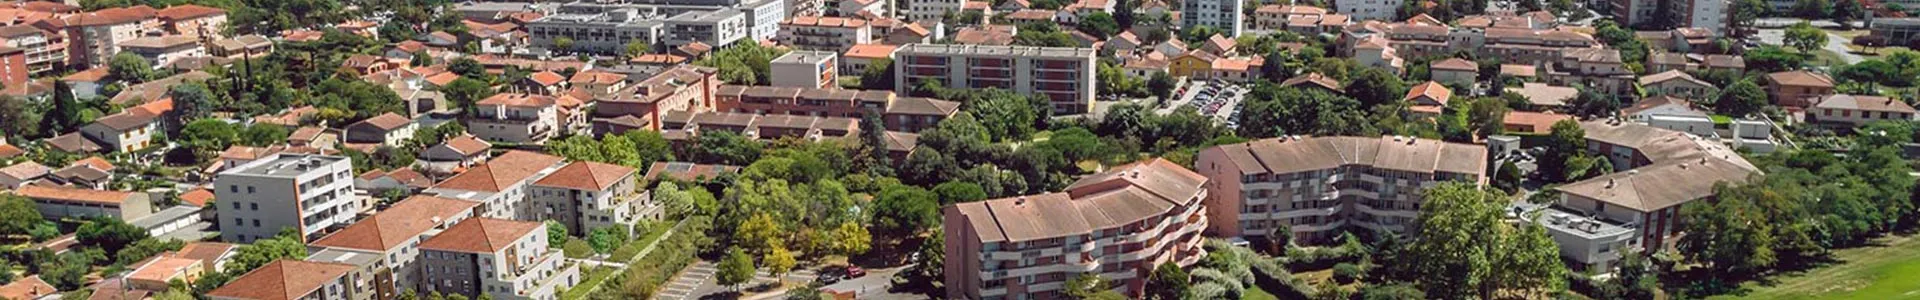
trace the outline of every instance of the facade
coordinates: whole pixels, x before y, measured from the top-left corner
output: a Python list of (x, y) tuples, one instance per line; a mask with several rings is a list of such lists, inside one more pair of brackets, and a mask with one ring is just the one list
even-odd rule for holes
[(318, 239), (330, 228), (352, 222), (356, 214), (363, 210), (354, 192), (354, 178), (351, 161), (347, 157), (282, 153), (233, 167), (218, 174), (214, 181), (221, 236), (224, 241), (239, 243), (250, 243), (256, 240), (274, 237), (283, 228), (296, 228), (302, 242)]
[(413, 196), (356, 223), (309, 244), (310, 248), (320, 251), (331, 251), (369, 256), (375, 261), (365, 273), (373, 274), (372, 282), (375, 299), (394, 299), (406, 291), (422, 291), (423, 283), (418, 263), (419, 244), (433, 233), (447, 229), (454, 224), (471, 217), (478, 203), (461, 200), (429, 196)]
[(1886, 40), (1886, 45), (1913, 45), (1917, 37), (1920, 37), (1920, 18), (1910, 18), (1870, 18), (1868, 26), (1870, 30), (1870, 35), (1885, 38)]
[(1080, 114), (1090, 110), (1095, 94), (1095, 49), (1086, 48), (916, 44), (901, 46), (894, 55), (895, 81), (896, 91), (904, 93), (922, 81), (935, 80), (950, 88), (1000, 88), (1023, 94), (1043, 95), (1050, 99), (1056, 115)]
[(346, 129), (346, 141), (352, 143), (375, 143), (387, 146), (400, 146), (405, 141), (412, 138), (414, 133), (418, 128), (418, 124), (412, 120), (394, 113), (386, 113), (349, 125)]
[(575, 2), (557, 5), (550, 13), (525, 25), (531, 44), (539, 47), (554, 48), (558, 40), (565, 38), (573, 41), (570, 50), (599, 53), (621, 53), (629, 42), (637, 42), (661, 49), (682, 46), (696, 41), (706, 45), (723, 46), (742, 40), (772, 40), (779, 31), (779, 22), (785, 18), (784, 2), (778, 0), (667, 0), (652, 1), (647, 4), (620, 4)]
[(1807, 120), (1812, 121), (1847, 127), (1854, 127), (1863, 126), (1870, 122), (1879, 121), (1909, 121), (1920, 120), (1920, 116), (1913, 107), (1902, 101), (1891, 98), (1878, 96), (1837, 94), (1823, 97), (1812, 107), (1807, 110)]
[(471, 167), (466, 171), (449, 178), (426, 190), (422, 194), (451, 198), (481, 203), (475, 216), (488, 218), (526, 220), (543, 219), (545, 207), (538, 206), (527, 199), (531, 196), (528, 187), (535, 181), (556, 171), (563, 166), (564, 158), (526, 151), (509, 151), (483, 164)]
[(559, 135), (556, 131), (560, 127), (559, 107), (554, 96), (503, 93), (492, 96), (477, 102), (477, 110), (472, 118), (469, 118), (467, 128), (477, 137), (494, 142), (533, 144), (539, 144)]
[(463, 221), (421, 243), (423, 272), (428, 291), (446, 294), (457, 294), (477, 298), (484, 294), (494, 299), (529, 300), (544, 300), (557, 299), (560, 290), (575, 286), (581, 279), (580, 268), (563, 257), (561, 252), (549, 247), (547, 231), (542, 223), (483, 218), (476, 218)]
[(1723, 183), (1741, 183), (1760, 171), (1731, 149), (1721, 144), (1681, 132), (1628, 122), (1602, 120), (1582, 122), (1581, 127), (1587, 132), (1588, 150), (1593, 153), (1603, 153), (1615, 167), (1616, 172), (1559, 186), (1562, 197), (1552, 208), (1563, 212), (1546, 214), (1535, 221), (1546, 226), (1561, 248), (1563, 256), (1577, 263), (1576, 269), (1608, 270), (1623, 255), (1647, 249), (1664, 248), (1678, 232), (1677, 225), (1679, 207), (1688, 202), (1712, 197), (1714, 184)]
[(1207, 201), (1210, 235), (1229, 237), (1266, 237), (1276, 230), (1291, 230), (1296, 240), (1308, 243), (1324, 243), (1336, 240), (1346, 226), (1399, 232), (1413, 222), (1423, 200), (1419, 190), (1448, 180), (1484, 184), (1486, 180), (1487, 149), (1483, 146), (1397, 136), (1379, 137), (1299, 137), (1289, 136), (1214, 147), (1202, 150), (1194, 163), (1196, 171), (1211, 179)]
[[(802, 16), (787, 20), (782, 22), (778, 40), (785, 45), (789, 45), (802, 50), (843, 51), (856, 45), (872, 43), (874, 39), (873, 29), (866, 20), (857, 18), (835, 17), (806, 17)], [(845, 0), (849, 2), (854, 0)]]
[(710, 45), (729, 45), (748, 38), (750, 29), (746, 12), (730, 9), (723, 9), (711, 11), (682, 13), (669, 18), (665, 21), (667, 33), (662, 40), (667, 47), (676, 47), (696, 42), (704, 43)]
[(1438, 82), (1449, 84), (1455, 84), (1465, 86), (1470, 86), (1477, 81), (1479, 74), (1479, 67), (1476, 62), (1459, 58), (1453, 58), (1434, 62), (1430, 65), (1431, 79)]
[(1639, 77), (1639, 84), (1645, 92), (1651, 95), (1669, 95), (1686, 98), (1701, 99), (1709, 97), (1718, 89), (1711, 84), (1695, 78), (1682, 71), (1671, 70), (1665, 72)]
[(15, 25), (11, 26), (0, 27), (0, 45), (21, 49), (26, 52), (26, 64), (29, 73), (33, 75), (41, 75), (46, 73), (66, 64), (68, 49), (63, 45), (54, 44), (54, 39), (59, 38), (54, 34), (28, 25)]
[(549, 213), (539, 219), (556, 221), (568, 227), (569, 232), (587, 232), (616, 225), (632, 226), (643, 220), (656, 220), (665, 214), (662, 206), (653, 202), (649, 194), (639, 191), (636, 179), (639, 173), (633, 168), (603, 163), (582, 161), (570, 163), (535, 182), (529, 192), (533, 200), (544, 206)]
[(617, 134), (636, 129), (660, 130), (662, 113), (673, 111), (701, 112), (713, 110), (713, 95), (720, 85), (716, 69), (687, 65), (681, 65), (670, 68), (651, 77), (631, 85), (606, 97), (598, 97), (592, 120), (592, 130), (596, 135)]
[(906, 6), (904, 15), (907, 19), (915, 22), (928, 20), (941, 21), (947, 12), (955, 12), (959, 11), (963, 8), (965, 0), (907, 0), (899, 3)]
[(201, 45), (199, 40), (193, 37), (178, 35), (171, 36), (143, 37), (130, 40), (120, 43), (121, 51), (133, 53), (142, 57), (157, 66), (163, 66), (170, 65), (183, 58), (208, 56), (206, 48)]
[(220, 40), (225, 38), (223, 31), (228, 20), (225, 10), (217, 8), (190, 4), (184, 4), (167, 7), (159, 10), (156, 14), (161, 22), (164, 29), (171, 34), (186, 36), (196, 40), (207, 41)]
[(1390, 20), (1394, 19), (1398, 9), (1402, 4), (1403, 0), (1336, 0), (1333, 5), (1339, 12), (1351, 16), (1355, 20)]
[(358, 293), (352, 289), (354, 281), (349, 275), (354, 271), (354, 266), (345, 264), (326, 262), (315, 262), (292, 260), (278, 260), (234, 278), (225, 285), (208, 293), (209, 298), (219, 300), (295, 300), (324, 299), (365, 300), (372, 299), (368, 293)]
[(124, 8), (111, 8), (73, 15), (66, 17), (66, 34), (69, 44), (69, 66), (84, 68), (104, 65), (112, 56), (120, 51), (119, 44), (143, 36), (146, 32), (159, 27), (156, 10), (147, 6), (135, 6)]
[(1221, 33), (1230, 36), (1237, 36), (1245, 30), (1245, 0), (1190, 0), (1182, 2), (1183, 8), (1179, 19), (1183, 28), (1193, 28), (1199, 26), (1207, 26), (1218, 29)]
[(115, 152), (129, 153), (152, 146), (152, 134), (160, 129), (158, 120), (159, 116), (140, 109), (129, 109), (122, 112), (99, 118), (94, 122), (82, 127), (80, 131), (84, 136)]
[(1819, 99), (1826, 96), (1835, 94), (1835, 81), (1826, 75), (1805, 70), (1795, 70), (1768, 74), (1765, 78), (1769, 95), (1773, 100), (1773, 104), (1783, 106), (1801, 108), (1812, 106)]
[(154, 207), (151, 194), (59, 186), (52, 187), (30, 184), (18, 187), (13, 193), (32, 200), (40, 213), (48, 219), (106, 217), (130, 221), (142, 218), (153, 214)]
[(838, 53), (826, 51), (792, 51), (769, 62), (771, 86), (781, 87), (818, 88), (838, 88)]
[(874, 113), (880, 113), (884, 126), (890, 130), (916, 132), (929, 128), (958, 112), (960, 103), (956, 102), (916, 97), (899, 97), (891, 91), (784, 88), (778, 87), (723, 85), (714, 98), (715, 111), (748, 114), (797, 115), (859, 119)]
[(1143, 297), (1148, 275), (1154, 267), (1169, 262), (1188, 267), (1207, 254), (1201, 247), (1201, 234), (1210, 221), (1203, 199), (1208, 198), (1209, 179), (1162, 158), (1118, 167), (1080, 179), (1060, 192), (955, 204), (944, 207), (945, 253), (951, 253), (945, 261), (946, 299), (1038, 299), (1063, 298), (1063, 284), (1079, 274), (1091, 273), (1101, 277), (1132, 297)]

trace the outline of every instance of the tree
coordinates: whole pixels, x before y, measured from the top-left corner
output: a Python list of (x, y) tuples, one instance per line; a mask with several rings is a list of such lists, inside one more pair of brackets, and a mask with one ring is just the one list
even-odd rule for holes
[[(1814, 27), (1808, 22), (1803, 21), (1788, 28), (1785, 33), (1784, 40), (1785, 44), (1804, 53), (1809, 53), (1826, 45), (1828, 37), (1824, 31)], [(1802, 0), (1805, 1), (1825, 1), (1823, 0)]]
[(872, 90), (894, 90), (895, 72), (890, 58), (880, 58), (869, 62), (866, 69), (860, 74), (860, 84), (863, 89)]
[(1163, 102), (1172, 101), (1172, 95), (1175, 83), (1170, 75), (1165, 72), (1155, 72), (1147, 82), (1147, 87), (1152, 94)]
[(36, 227), (46, 221), (31, 200), (19, 195), (6, 194), (0, 196), (0, 235), (28, 235)]
[(1726, 193), (1717, 201), (1696, 201), (1683, 205), (1681, 209), (1681, 223), (1687, 235), (1682, 236), (1676, 246), (1690, 260), (1704, 264), (1704, 268), (1715, 278), (1735, 278), (1755, 273), (1773, 265), (1778, 259), (1772, 247), (1775, 241), (1772, 229), (1774, 225), (1768, 222), (1762, 207), (1756, 206), (1753, 197), (1780, 197), (1776, 192), (1753, 189), (1742, 189), (1722, 183), (1715, 186), (1715, 194)]
[(546, 227), (548, 234), (548, 243), (550, 247), (562, 245), (566, 244), (567, 240), (570, 235), (568, 233), (568, 228), (564, 225), (556, 221), (548, 220), (546, 223)]
[(1552, 124), (1549, 137), (1544, 145), (1545, 149), (1539, 158), (1536, 172), (1542, 176), (1543, 181), (1550, 183), (1567, 182), (1568, 161), (1578, 157), (1585, 157), (1586, 141), (1584, 129), (1580, 127), (1578, 122), (1571, 120), (1563, 120)]
[(152, 79), (154, 66), (150, 61), (138, 55), (131, 52), (120, 52), (109, 59), (108, 72), (109, 76), (117, 80), (125, 81), (131, 83), (143, 83)]
[(939, 195), (941, 200), (941, 205), (977, 201), (988, 199), (988, 195), (980, 184), (970, 182), (951, 181), (940, 184), (934, 187), (933, 191)]
[(1732, 4), (1731, 15), (1728, 21), (1730, 26), (1731, 36), (1744, 37), (1747, 33), (1754, 25), (1756, 20), (1762, 16), (1766, 15), (1771, 8), (1771, 4), (1763, 0), (1735, 0)]
[(785, 242), (786, 232), (776, 224), (771, 215), (764, 213), (758, 213), (738, 226), (735, 238), (744, 249), (751, 253), (766, 253), (771, 250), (785, 248)]
[(226, 266), (224, 272), (230, 276), (236, 277), (277, 260), (284, 259), (305, 259), (307, 254), (305, 245), (296, 237), (292, 231), (283, 231), (282, 235), (267, 239), (256, 240), (253, 244), (243, 245), (237, 248), (235, 256)]
[(76, 230), (75, 237), (81, 244), (100, 248), (108, 253), (116, 253), (137, 241), (148, 238), (147, 231), (142, 228), (128, 224), (116, 218), (95, 218), (82, 225)]
[(496, 93), (486, 82), (463, 76), (450, 82), (447, 86), (442, 89), (445, 97), (457, 107), (461, 108), (463, 113), (470, 115), (474, 113), (477, 108), (476, 102), (492, 96)]
[(216, 102), (213, 94), (204, 84), (195, 82), (188, 82), (175, 85), (168, 91), (167, 95), (173, 98), (175, 107), (181, 121), (203, 118), (209, 116), (211, 112), (218, 110), (220, 104)]
[(1417, 228), (1414, 241), (1408, 245), (1406, 259), (1415, 282), (1419, 283), (1427, 296), (1438, 298), (1495, 298), (1497, 293), (1522, 293), (1521, 298), (1539, 298), (1549, 291), (1564, 289), (1566, 272), (1564, 265), (1559, 262), (1558, 249), (1540, 227), (1529, 224), (1515, 225), (1504, 221), (1506, 195), (1465, 183), (1444, 183), (1425, 190), (1426, 200), (1415, 223), (1409, 228)]
[(793, 269), (797, 262), (793, 254), (784, 247), (775, 247), (762, 258), (762, 263), (767, 269), (768, 273), (775, 275), (776, 278), (780, 278)]
[(1172, 262), (1166, 262), (1156, 267), (1149, 275), (1145, 291), (1149, 299), (1169, 300), (1180, 299), (1186, 294), (1191, 283), (1187, 271)]
[(1374, 284), (1364, 285), (1359, 291), (1359, 298), (1366, 300), (1387, 300), (1410, 299), (1427, 299), (1426, 294), (1412, 285), (1403, 283), (1398, 283), (1394, 284), (1386, 284), (1382, 285)]
[(735, 287), (748, 281), (753, 278), (755, 269), (751, 257), (743, 250), (737, 247), (728, 250), (726, 254), (717, 267), (716, 276), (719, 284), (731, 287)]
[(1714, 103), (1713, 109), (1719, 113), (1732, 116), (1743, 117), (1756, 113), (1768, 105), (1768, 97), (1764, 89), (1750, 79), (1743, 79), (1720, 91)]
[(82, 111), (86, 108), (74, 96), (71, 89), (64, 80), (55, 80), (53, 88), (53, 96), (50, 101), (51, 107), (42, 118), (43, 125), (39, 128), (44, 132), (50, 134), (75, 131), (80, 125), (85, 123), (82, 117)]
[(556, 49), (564, 51), (571, 51), (576, 42), (572, 39), (567, 37), (558, 37), (553, 40), (553, 43)]
[(1746, 51), (1743, 55), (1747, 63), (1747, 71), (1752, 72), (1768, 73), (1802, 69), (1805, 58), (1800, 54), (1790, 52), (1778, 46), (1767, 45), (1753, 50)]
[(635, 40), (626, 44), (624, 48), (625, 52), (624, 53), (626, 57), (631, 58), (647, 54), (652, 50), (650, 45), (639, 40)]
[(873, 204), (874, 224), (883, 229), (898, 232), (916, 232), (932, 227), (940, 221), (938, 195), (918, 187), (899, 185), (884, 189)]
[(1504, 118), (1510, 111), (1505, 102), (1494, 98), (1481, 98), (1475, 100), (1471, 103), (1467, 112), (1468, 122), (1473, 128), (1476, 137), (1482, 138), (1503, 133), (1504, 125)]
[(853, 222), (846, 222), (838, 226), (831, 234), (834, 242), (830, 246), (835, 253), (845, 256), (850, 256), (863, 254), (871, 249), (871, 235), (865, 227)]
[(599, 228), (589, 231), (587, 237), (587, 241), (594, 250), (599, 253), (610, 253), (629, 240), (628, 232), (623, 228), (617, 226), (615, 227), (605, 227)]
[(1839, 23), (1842, 28), (1852, 28), (1852, 21), (1863, 18), (1867, 12), (1859, 0), (1836, 0), (1836, 1), (1831, 13), (1831, 17), (1834, 22)]
[(1105, 12), (1096, 12), (1083, 18), (1077, 26), (1078, 29), (1095, 37), (1103, 40), (1112, 35), (1120, 32), (1121, 28), (1115, 18), (1111, 15)]
[(1355, 73), (1344, 89), (1345, 94), (1361, 102), (1363, 107), (1372, 107), (1385, 104), (1399, 102), (1406, 93), (1408, 89), (1407, 85), (1397, 76), (1381, 68), (1364, 68)]
[(1494, 180), (1494, 185), (1498, 188), (1507, 191), (1514, 191), (1520, 188), (1525, 174), (1510, 160), (1501, 164), (1497, 170), (1497, 174)]
[(1794, 16), (1807, 19), (1820, 19), (1828, 17), (1832, 9), (1832, 4), (1826, 0), (1798, 0), (1790, 8)]
[(1126, 299), (1125, 296), (1113, 291), (1112, 284), (1101, 277), (1093, 273), (1082, 273), (1063, 283), (1062, 292), (1070, 299)]

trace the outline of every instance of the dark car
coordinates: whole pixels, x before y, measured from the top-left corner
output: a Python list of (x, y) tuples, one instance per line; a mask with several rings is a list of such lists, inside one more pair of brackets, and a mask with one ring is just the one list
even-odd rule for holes
[(842, 271), (837, 268), (829, 268), (819, 272), (815, 281), (823, 285), (836, 283), (847, 278)]

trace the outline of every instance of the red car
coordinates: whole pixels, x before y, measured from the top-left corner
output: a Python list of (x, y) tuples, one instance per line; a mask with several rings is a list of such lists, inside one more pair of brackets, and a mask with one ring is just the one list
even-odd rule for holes
[(845, 273), (848, 278), (858, 278), (867, 275), (867, 272), (863, 269), (857, 266), (846, 266)]

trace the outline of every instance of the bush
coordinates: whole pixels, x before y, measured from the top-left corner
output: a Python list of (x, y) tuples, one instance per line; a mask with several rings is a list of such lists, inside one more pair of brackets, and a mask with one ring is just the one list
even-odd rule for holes
[[(710, 241), (704, 236), (711, 225), (711, 221), (703, 216), (687, 218), (685, 227), (674, 229), (676, 233), (662, 241), (652, 252), (629, 265), (627, 271), (618, 275), (619, 288), (604, 287), (590, 296), (595, 299), (650, 299), (662, 284), (678, 271), (694, 261), (697, 251)], [(592, 288), (582, 286), (577, 288)]]
[(584, 240), (577, 238), (569, 237), (563, 245), (563, 251), (567, 257), (576, 259), (583, 258), (593, 255), (593, 248)]
[(1351, 263), (1338, 263), (1333, 268), (1333, 279), (1343, 284), (1351, 283), (1364, 276), (1364, 270), (1358, 265)]

